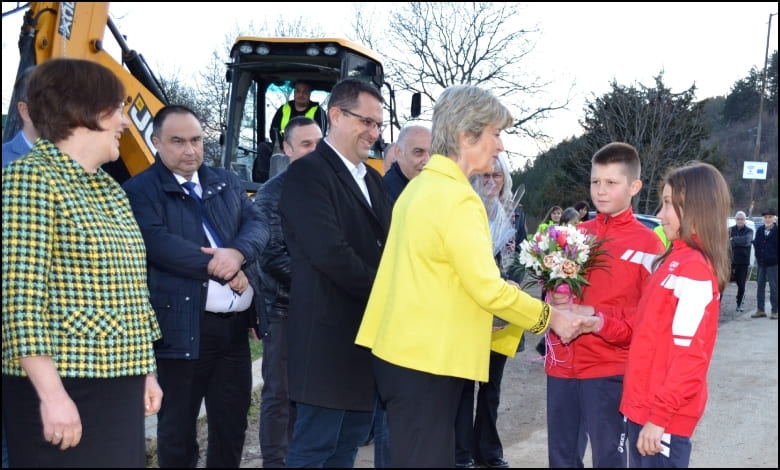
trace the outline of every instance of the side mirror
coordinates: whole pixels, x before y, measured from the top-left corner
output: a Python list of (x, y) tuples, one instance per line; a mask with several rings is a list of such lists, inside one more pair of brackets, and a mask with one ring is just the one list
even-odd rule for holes
[(417, 92), (412, 95), (411, 108), (411, 117), (415, 118), (419, 117), (421, 113), (421, 92)]

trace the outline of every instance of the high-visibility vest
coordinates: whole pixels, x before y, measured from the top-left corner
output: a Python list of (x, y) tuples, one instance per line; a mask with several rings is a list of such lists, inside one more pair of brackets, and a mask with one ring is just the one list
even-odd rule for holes
[[(283, 105), (282, 110), (282, 116), (280, 124), (280, 128), (279, 132), (283, 137), (284, 133), (284, 130), (289, 122), (292, 112), (292, 108), (288, 102)], [(314, 105), (307, 110), (304, 116), (313, 120), (319, 105)]]

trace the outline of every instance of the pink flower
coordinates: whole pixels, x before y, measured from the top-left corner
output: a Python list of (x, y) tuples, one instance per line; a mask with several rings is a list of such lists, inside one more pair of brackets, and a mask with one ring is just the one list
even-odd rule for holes
[(559, 226), (542, 224), (534, 235), (521, 243), (519, 252), (515, 256), (517, 264), (521, 265), (530, 279), (525, 286), (529, 286), (539, 283), (546, 290), (550, 291), (565, 285), (575, 297), (582, 298), (582, 288), (588, 284), (586, 277), (589, 270), (606, 267), (600, 259), (604, 252), (600, 248), (602, 242), (578, 227), (570, 225)]
[(579, 270), (579, 266), (574, 262), (570, 260), (564, 260), (561, 266), (561, 271), (565, 277), (569, 278), (573, 278), (577, 276)]
[(556, 241), (561, 248), (565, 248), (567, 244), (567, 234), (563, 232), (559, 232), (557, 235)]

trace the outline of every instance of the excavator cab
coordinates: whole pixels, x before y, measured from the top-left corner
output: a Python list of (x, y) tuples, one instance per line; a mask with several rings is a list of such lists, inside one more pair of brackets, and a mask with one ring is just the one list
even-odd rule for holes
[[(342, 78), (357, 78), (373, 84), (380, 90), (385, 85), (383, 68), (380, 60), (373, 52), (347, 40), (335, 38), (320, 39), (239, 37), (232, 48), (226, 77), (229, 83), (229, 92), (226, 127), (221, 139), (223, 148), (221, 165), (237, 174), (250, 193), (255, 192), (266, 179), (271, 176), (271, 163), (281, 150), (277, 148), (268, 156), (268, 147), (271, 143), (270, 124), (277, 109), (292, 98), (293, 84), (301, 79), (312, 86), (311, 100), (317, 102), (326, 111), (330, 89)], [(381, 151), (384, 147), (381, 141), (375, 148), (375, 157), (368, 162), (381, 171)], [(259, 158), (263, 167), (257, 170), (255, 162)], [(391, 119), (395, 110), (393, 101), (391, 107)]]

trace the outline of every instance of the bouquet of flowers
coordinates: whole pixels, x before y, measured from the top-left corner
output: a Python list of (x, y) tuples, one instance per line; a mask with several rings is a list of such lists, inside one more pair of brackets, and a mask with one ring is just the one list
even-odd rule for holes
[(582, 287), (589, 284), (585, 277), (589, 270), (605, 266), (599, 259), (605, 252), (599, 248), (604, 242), (572, 225), (542, 224), (534, 235), (521, 243), (519, 252), (515, 260), (515, 269), (524, 269), (531, 280), (526, 283), (525, 288), (539, 283), (548, 293), (567, 290), (578, 298), (582, 299)]

